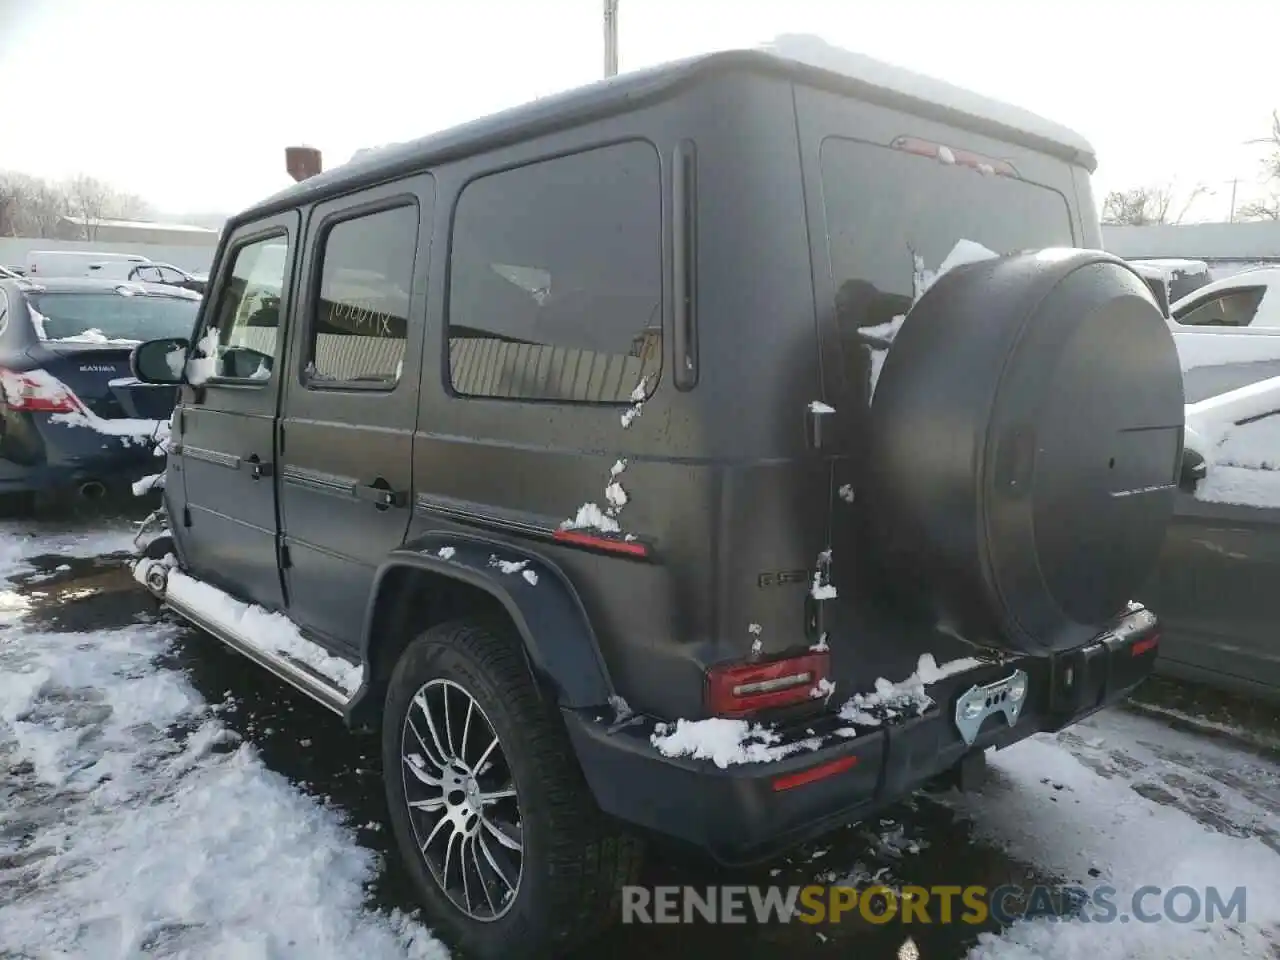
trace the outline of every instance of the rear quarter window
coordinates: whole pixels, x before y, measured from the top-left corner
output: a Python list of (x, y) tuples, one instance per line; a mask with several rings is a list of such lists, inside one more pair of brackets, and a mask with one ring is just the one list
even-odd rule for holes
[(653, 145), (632, 140), (482, 176), (464, 187), (457, 202), (451, 248), (448, 316), (450, 381), (457, 395), (579, 403), (628, 403), (634, 393), (651, 394), (662, 369), (661, 167)]

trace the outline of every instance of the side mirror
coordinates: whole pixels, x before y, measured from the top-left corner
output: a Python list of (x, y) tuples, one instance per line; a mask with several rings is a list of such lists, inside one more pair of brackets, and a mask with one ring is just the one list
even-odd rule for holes
[(133, 376), (142, 383), (169, 385), (176, 385), (185, 381), (184, 373), (190, 341), (182, 338), (164, 338), (143, 342), (134, 348), (130, 357), (130, 367)]
[(1189, 492), (1194, 490), (1198, 482), (1207, 476), (1207, 464), (1205, 458), (1198, 452), (1190, 448), (1184, 448), (1180, 478), (1179, 482), (1181, 487)]

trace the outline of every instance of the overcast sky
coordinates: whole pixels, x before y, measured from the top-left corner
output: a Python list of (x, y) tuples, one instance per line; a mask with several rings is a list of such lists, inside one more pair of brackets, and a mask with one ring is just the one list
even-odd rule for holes
[[(597, 79), (602, 73), (602, 0), (0, 0), (0, 166), (58, 178), (84, 171), (111, 181), (169, 211), (227, 211), (248, 205), (290, 182), (283, 168), (283, 146), (304, 141), (322, 149), (327, 167), (346, 160), (356, 149), (425, 134), (523, 101)], [(1201, 181), (1217, 192), (1194, 207), (1192, 219), (1226, 219), (1232, 178), (1240, 178), (1241, 200), (1255, 194), (1261, 148), (1243, 142), (1266, 134), (1280, 91), (1272, 48), (1280, 31), (1280, 4), (1271, 0), (1020, 0), (620, 0), (620, 46), (622, 71), (713, 49), (759, 43), (786, 32), (814, 33), (831, 42), (1008, 100), (1073, 127), (1092, 140), (1101, 157), (1095, 190), (1172, 182), (1184, 193)]]

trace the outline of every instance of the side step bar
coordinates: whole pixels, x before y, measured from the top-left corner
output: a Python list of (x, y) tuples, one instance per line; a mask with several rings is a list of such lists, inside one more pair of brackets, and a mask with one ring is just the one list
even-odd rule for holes
[(351, 698), (348, 693), (311, 666), (285, 652), (267, 649), (255, 643), (249, 638), (215, 621), (176, 598), (168, 595), (165, 582), (167, 578), (153, 565), (147, 574), (144, 583), (149, 592), (187, 621), (212, 635), (225, 644), (340, 716), (344, 716), (346, 708)]

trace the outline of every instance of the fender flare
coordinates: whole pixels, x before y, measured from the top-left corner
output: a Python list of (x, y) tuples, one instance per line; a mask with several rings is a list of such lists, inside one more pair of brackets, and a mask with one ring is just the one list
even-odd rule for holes
[[(410, 541), (388, 554), (376, 573), (365, 618), (361, 646), (364, 680), (348, 706), (348, 718), (358, 711), (371, 690), (376, 641), (372, 634), (385, 578), (393, 571), (407, 568), (444, 576), (482, 590), (499, 602), (518, 631), (532, 671), (552, 681), (561, 707), (584, 708), (608, 703), (614, 689), (595, 634), (577, 592), (560, 568), (541, 554), (507, 543), (467, 534), (432, 531)], [(493, 559), (523, 565), (505, 574)], [(534, 582), (524, 576), (531, 571)]]

